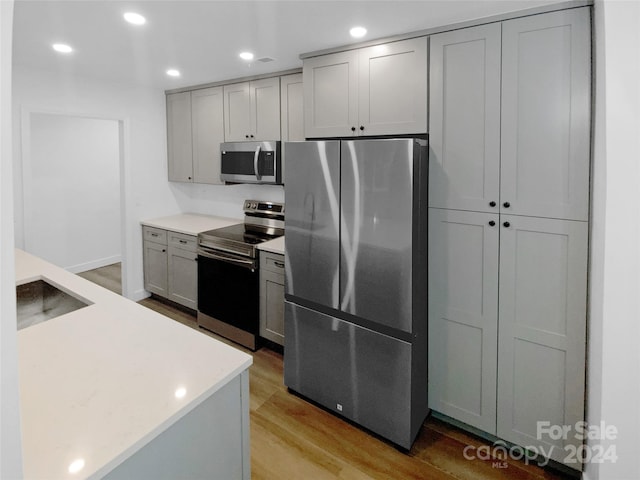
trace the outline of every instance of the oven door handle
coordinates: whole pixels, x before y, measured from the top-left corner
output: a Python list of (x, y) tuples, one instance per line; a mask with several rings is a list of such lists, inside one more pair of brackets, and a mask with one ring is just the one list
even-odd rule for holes
[(261, 151), (261, 145), (258, 145), (255, 151), (254, 156), (254, 172), (257, 180), (261, 180), (261, 176), (259, 173), (258, 165), (259, 159), (259, 155)]
[(228, 263), (255, 271), (256, 268), (255, 261), (250, 259), (246, 260), (240, 259), (223, 254), (225, 253), (217, 252), (205, 251), (204, 249), (200, 248), (197, 253), (201, 256), (211, 259), (222, 261)]

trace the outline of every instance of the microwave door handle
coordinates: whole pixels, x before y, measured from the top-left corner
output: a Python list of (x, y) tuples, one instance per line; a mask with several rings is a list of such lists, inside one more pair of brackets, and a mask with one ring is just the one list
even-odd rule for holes
[(254, 157), (254, 172), (257, 180), (261, 180), (261, 176), (259, 173), (258, 167), (259, 155), (261, 151), (261, 147), (262, 146), (258, 145), (255, 152)]

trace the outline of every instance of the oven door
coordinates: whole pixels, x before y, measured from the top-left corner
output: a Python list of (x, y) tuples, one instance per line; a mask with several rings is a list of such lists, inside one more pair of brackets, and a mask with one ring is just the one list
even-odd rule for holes
[(198, 250), (198, 310), (209, 316), (257, 336), (259, 327), (259, 277), (256, 260), (246, 257), (241, 257), (224, 252), (200, 248)]

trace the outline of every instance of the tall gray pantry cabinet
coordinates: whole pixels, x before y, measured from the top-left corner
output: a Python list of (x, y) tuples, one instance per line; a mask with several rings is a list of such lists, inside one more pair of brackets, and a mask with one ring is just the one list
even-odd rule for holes
[[(430, 37), (429, 338), (429, 406), (436, 411), (518, 445), (543, 449), (551, 458), (578, 470), (582, 468), (568, 454), (582, 442), (575, 437), (575, 423), (584, 420), (590, 147), (591, 61), (590, 7), (583, 7), (447, 32)], [(537, 422), (571, 426), (568, 438), (555, 440), (546, 435), (538, 435)]]

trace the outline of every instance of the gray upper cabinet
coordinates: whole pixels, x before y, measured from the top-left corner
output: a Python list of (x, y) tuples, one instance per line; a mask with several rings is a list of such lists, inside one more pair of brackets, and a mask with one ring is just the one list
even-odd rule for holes
[[(588, 222), (502, 215), (500, 230), (500, 281), (498, 364), (498, 403), (497, 436), (520, 445), (543, 447), (545, 452), (552, 450), (552, 459), (562, 462), (571, 451), (564, 448), (569, 445), (578, 446), (582, 443), (573, 435), (576, 422), (584, 420), (585, 363), (587, 284)], [(551, 438), (547, 435), (537, 436), (538, 421), (546, 421), (553, 425), (568, 425), (572, 429), (566, 440)], [(574, 468), (580, 468), (580, 464), (570, 464)]]
[(183, 92), (181, 93), (169, 94), (166, 96), (167, 116), (167, 136), (168, 158), (168, 177), (170, 181), (190, 182), (193, 181), (193, 166), (191, 114), (191, 96), (190, 92)]
[(167, 95), (167, 128), (169, 179), (171, 181), (220, 184), (220, 150), (219, 145), (223, 140), (224, 136), (223, 119), (223, 104), (222, 87), (216, 87)]
[(309, 138), (368, 135), (417, 134), (427, 132), (427, 36), (381, 45), (305, 59), (303, 66), (305, 114), (305, 136)]
[(197, 90), (191, 92), (192, 133), (193, 151), (193, 172), (194, 182), (213, 184), (220, 184), (225, 183), (220, 180), (220, 145), (224, 140), (223, 95), (223, 87), (216, 87)]
[(499, 212), (500, 168), (500, 120), (501, 24), (497, 23), (434, 35), (430, 39), (430, 179), (429, 206), (433, 207), (495, 213)]
[(589, 192), (591, 72), (590, 23), (590, 8), (579, 8), (503, 22), (502, 97), (502, 142), (501, 203), (509, 202), (508, 214), (523, 215), (588, 221)]
[(281, 107), (281, 139), (283, 142), (288, 141), (304, 141), (304, 132), (303, 83), (302, 74), (285, 75), (280, 78), (280, 87), (281, 91), (280, 95)]
[(358, 56), (357, 51), (349, 51), (306, 59), (303, 63), (303, 78), (305, 119), (304, 124), (306, 137), (334, 137), (352, 135), (358, 120), (357, 95), (357, 86)]
[(498, 262), (499, 240), (498, 214), (480, 213), (429, 208), (429, 215), (429, 390), (429, 407), (491, 434), (496, 434), (496, 403), (498, 320)]
[(264, 79), (224, 86), (224, 109), (225, 141), (241, 141), (254, 140), (258, 141), (271, 140), (280, 140), (280, 77), (273, 77)]
[(359, 50), (358, 93), (358, 119), (357, 131), (364, 135), (414, 134), (427, 133), (427, 36), (370, 47)]
[(588, 221), (590, 142), (590, 18), (589, 7), (532, 16), (435, 35), (430, 38), (430, 206), (442, 208)]

